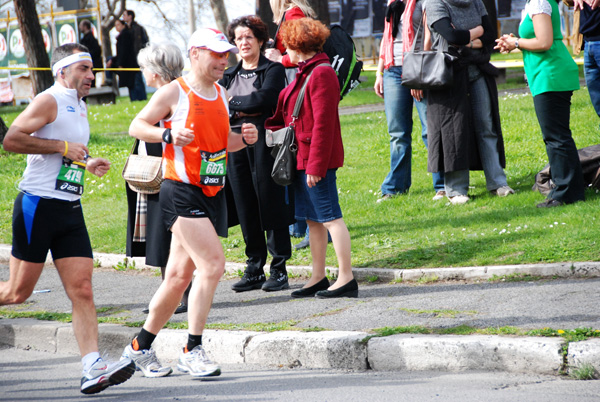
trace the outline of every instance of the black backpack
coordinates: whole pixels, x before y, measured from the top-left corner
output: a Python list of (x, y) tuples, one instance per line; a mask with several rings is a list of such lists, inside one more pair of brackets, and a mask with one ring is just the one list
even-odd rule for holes
[(333, 25), (329, 28), (331, 33), (324, 45), (324, 52), (328, 55), (331, 64), (338, 77), (340, 87), (341, 99), (360, 84), (359, 79), (363, 64), (360, 60), (357, 59), (355, 45), (350, 35), (339, 25)]

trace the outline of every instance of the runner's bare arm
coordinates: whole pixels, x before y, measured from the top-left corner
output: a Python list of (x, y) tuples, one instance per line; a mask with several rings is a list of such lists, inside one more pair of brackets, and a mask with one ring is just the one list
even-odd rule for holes
[[(138, 114), (131, 123), (129, 130), (129, 135), (149, 143), (158, 143), (163, 141), (162, 135), (165, 129), (160, 127), (155, 126), (159, 121), (170, 117), (177, 106), (179, 98), (179, 87), (176, 82), (172, 82), (158, 89), (148, 103)], [(180, 146), (184, 146), (190, 143), (194, 138), (192, 130), (184, 128), (173, 128), (171, 134), (171, 138), (174, 145)]]
[[(47, 94), (36, 97), (32, 102), (14, 121), (11, 125), (3, 142), (3, 146), (6, 151), (23, 154), (46, 154), (59, 153), (63, 154), (67, 148), (65, 142), (61, 140), (53, 140), (38, 138), (30, 135), (55, 120), (57, 115), (57, 106), (56, 101), (52, 95)], [(88, 149), (84, 144), (71, 142), (68, 143), (67, 157), (73, 160), (83, 160), (84, 156), (88, 153)]]

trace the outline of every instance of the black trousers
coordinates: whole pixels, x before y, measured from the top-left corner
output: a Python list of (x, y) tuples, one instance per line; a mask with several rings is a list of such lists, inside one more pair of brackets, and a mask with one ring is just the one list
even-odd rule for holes
[(570, 128), (570, 110), (572, 91), (560, 91), (556, 92), (547, 92), (534, 96), (534, 107), (542, 133), (549, 161), (551, 177), (556, 187), (549, 193), (548, 197), (564, 203), (571, 203), (584, 200), (585, 185), (580, 161)]

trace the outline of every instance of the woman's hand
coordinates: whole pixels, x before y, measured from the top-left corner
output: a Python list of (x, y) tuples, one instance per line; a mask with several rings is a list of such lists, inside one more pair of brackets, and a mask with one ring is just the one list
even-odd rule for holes
[(494, 49), (498, 49), (501, 53), (507, 54), (508, 53), (516, 48), (516, 42), (517, 38), (511, 33), (510, 35), (506, 34), (502, 35), (499, 39), (495, 39), (497, 44), (494, 48)]
[(310, 188), (314, 187), (322, 178), (318, 176), (307, 174), (306, 177), (307, 186)]
[(423, 90), (419, 89), (411, 89), (411, 96), (416, 100), (420, 102), (423, 98)]
[(275, 48), (269, 48), (265, 50), (265, 57), (274, 62), (281, 62), (283, 56), (279, 50)]
[(383, 78), (383, 77), (378, 70), (376, 73), (376, 77), (374, 87), (375, 92), (379, 97), (384, 98)]

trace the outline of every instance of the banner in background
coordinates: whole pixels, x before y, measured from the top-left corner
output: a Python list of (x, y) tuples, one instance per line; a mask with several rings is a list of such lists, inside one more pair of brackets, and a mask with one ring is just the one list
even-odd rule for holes
[(78, 34), (77, 21), (74, 16), (63, 16), (61, 17), (57, 17), (54, 21), (56, 32), (57, 46), (61, 46), (68, 43), (78, 43)]

